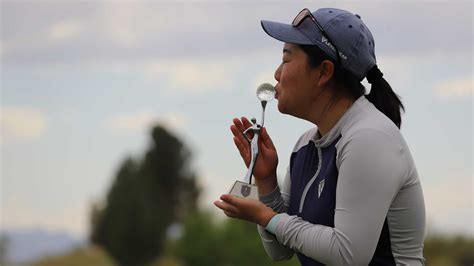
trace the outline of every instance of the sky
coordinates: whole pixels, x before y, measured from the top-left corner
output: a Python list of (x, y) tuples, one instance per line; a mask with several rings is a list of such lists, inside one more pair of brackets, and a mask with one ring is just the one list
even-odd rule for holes
[[(89, 213), (92, 203), (103, 200), (122, 161), (129, 156), (140, 158), (150, 142), (149, 132), (152, 125), (160, 122), (180, 137), (193, 152), (193, 165), (203, 189), (201, 205), (214, 211), (218, 217), (224, 216), (213, 207), (212, 202), (228, 191), (233, 182), (244, 177), (246, 169), (233, 143), (229, 127), (233, 117), (260, 117), (260, 104), (255, 94), (256, 87), (263, 82), (275, 83), (274, 72), (281, 61), (283, 44), (266, 35), (259, 24), (261, 19), (290, 23), (298, 12), (305, 7), (313, 10), (324, 7), (342, 8), (359, 14), (375, 36), (377, 64), (406, 107), (401, 130), (413, 155), (424, 191), (427, 216), (428, 233), (464, 234), (474, 236), (473, 219), (473, 12), (473, 3), (468, 1), (286, 1), (92, 1), (11, 1), (1, 0), (0, 75), (0, 120), (1, 124), (0, 161), (0, 229), (37, 228), (64, 231), (83, 239), (88, 237)], [(283, 178), (292, 148), (300, 134), (314, 126), (308, 122), (280, 114), (274, 101), (268, 104), (265, 124), (279, 152), (279, 182)]]

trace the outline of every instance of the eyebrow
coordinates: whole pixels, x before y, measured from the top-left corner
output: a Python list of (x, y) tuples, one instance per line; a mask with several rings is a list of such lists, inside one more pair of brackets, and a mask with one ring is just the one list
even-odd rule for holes
[(283, 54), (286, 53), (291, 54), (292, 52), (290, 49), (286, 48), (283, 49)]

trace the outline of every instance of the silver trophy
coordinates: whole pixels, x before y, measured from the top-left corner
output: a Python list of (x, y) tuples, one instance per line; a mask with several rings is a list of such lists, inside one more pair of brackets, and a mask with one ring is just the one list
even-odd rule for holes
[(244, 198), (249, 198), (253, 199), (258, 200), (258, 191), (257, 186), (252, 184), (252, 178), (253, 172), (255, 165), (259, 152), (258, 141), (261, 130), (264, 126), (265, 110), (267, 102), (272, 100), (275, 96), (275, 91), (274, 86), (268, 83), (265, 83), (260, 85), (257, 89), (257, 96), (261, 102), (262, 109), (262, 113), (261, 124), (258, 124), (255, 118), (251, 118), (252, 125), (246, 129), (243, 133), (244, 136), (251, 145), (251, 160), (246, 174), (243, 181), (237, 180), (230, 189), (229, 194), (239, 197)]

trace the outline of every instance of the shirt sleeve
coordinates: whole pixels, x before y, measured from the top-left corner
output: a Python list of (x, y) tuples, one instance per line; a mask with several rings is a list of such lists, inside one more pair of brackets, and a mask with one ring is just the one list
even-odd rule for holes
[(291, 185), (291, 181), (289, 172), (289, 168), (288, 166), (284, 182), (281, 191), (279, 186), (276, 186), (273, 191), (267, 194), (260, 194), (259, 197), (260, 201), (278, 213), (282, 213), (287, 211), (289, 204), (290, 193)]
[[(277, 213), (284, 213), (287, 211), (289, 204), (289, 200), (291, 185), (291, 181), (288, 166), (284, 181), (281, 191), (278, 185), (272, 192), (264, 195), (259, 195), (260, 200), (269, 207), (273, 209)], [(269, 257), (276, 261), (281, 260), (285, 260), (289, 259), (293, 256), (294, 252), (292, 249), (278, 242), (274, 233), (263, 226), (257, 225), (258, 231), (262, 241), (265, 250)], [(278, 221), (274, 221), (273, 226), (276, 227)], [(273, 218), (280, 215), (278, 214)]]
[(395, 142), (385, 133), (372, 129), (366, 129), (356, 133), (340, 147), (337, 160), (339, 168), (339, 172), (336, 193), (336, 205), (334, 221), (334, 228), (303, 221), (300, 217), (281, 214), (275, 230), (277, 241), (299, 252), (324, 264), (335, 265), (368, 265), (375, 251), (386, 216), (391, 203), (402, 183), (402, 178), (406, 171), (403, 146)]
[(265, 228), (265, 230), (273, 234), (275, 234), (277, 225), (281, 217), (280, 214), (278, 214), (273, 217), (272, 218), (269, 222)]

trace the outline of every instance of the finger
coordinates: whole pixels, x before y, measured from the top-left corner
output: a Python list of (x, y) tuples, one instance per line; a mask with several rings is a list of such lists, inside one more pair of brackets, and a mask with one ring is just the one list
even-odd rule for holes
[(248, 164), (250, 160), (250, 151), (248, 147), (248, 142), (246, 141), (242, 142), (239, 138), (235, 137), (233, 138), (234, 142), (234, 143), (239, 151), (240, 154), (246, 164)]
[(237, 218), (237, 215), (233, 213), (226, 211), (224, 211), (224, 214), (229, 217), (232, 218)]
[(250, 147), (248, 142), (241, 133), (240, 133), (235, 125), (231, 125), (231, 130), (234, 136), (233, 141), (234, 139), (234, 143), (239, 151), (239, 152), (241, 156), (244, 160), (246, 162), (249, 160), (250, 156)]
[[(244, 131), (250, 127), (252, 127), (253, 124), (245, 117), (241, 117), (241, 120), (242, 126), (244, 129)], [(252, 139), (254, 135), (254, 133), (251, 129), (250, 131), (246, 133), (249, 138)]]
[(233, 121), (234, 125), (238, 128), (238, 130), (242, 133), (246, 128), (242, 123), (240, 119), (236, 118), (234, 118)]
[(226, 202), (220, 201), (215, 201), (214, 204), (216, 206), (222, 210), (227, 212), (234, 213), (238, 213), (238, 209), (234, 206)]
[[(245, 137), (244, 134), (245, 131), (248, 127), (244, 125), (240, 119), (236, 118), (234, 118), (233, 121), (234, 125), (237, 130), (233, 131), (234, 136), (241, 136), (243, 140), (244, 139), (248, 141), (249, 141), (248, 138), (250, 138), (250, 140), (253, 136), (253, 132), (247, 133)], [(231, 131), (233, 127), (231, 125)]]
[(249, 145), (247, 140), (244, 136), (240, 130), (236, 125), (231, 125), (231, 127), (230, 128), (234, 136), (235, 137), (237, 137), (247, 148)]
[(237, 138), (239, 137), (234, 137), (233, 139), (234, 143), (238, 149), (241, 155), (243, 156), (245, 155), (247, 150), (246, 145), (243, 144), (245, 143), (242, 143), (241, 139)]
[(225, 194), (220, 197), (220, 199), (224, 202), (230, 204), (230, 205), (235, 207), (238, 211), (238, 209), (242, 204), (243, 199), (227, 194)]
[(242, 117), (241, 119), (242, 121), (243, 127), (246, 128), (251, 127), (253, 125), (246, 117)]

